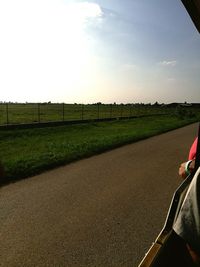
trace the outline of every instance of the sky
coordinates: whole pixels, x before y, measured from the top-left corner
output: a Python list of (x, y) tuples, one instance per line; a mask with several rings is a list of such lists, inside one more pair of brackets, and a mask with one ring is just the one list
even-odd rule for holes
[(157, 102), (161, 103), (182, 102), (195, 103), (200, 102), (200, 36), (180, 0), (98, 0), (94, 1), (62, 0), (0, 0), (0, 101), (25, 102), (49, 102), (82, 103), (153, 103)]

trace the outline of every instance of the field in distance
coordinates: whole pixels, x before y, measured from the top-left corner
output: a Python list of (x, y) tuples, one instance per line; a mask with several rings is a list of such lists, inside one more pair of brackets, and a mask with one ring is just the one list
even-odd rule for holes
[[(169, 105), (161, 105), (156, 102), (154, 105), (149, 104), (143, 105), (145, 104), (102, 104), (100, 103), (84, 105), (80, 104), (63, 104), (41, 103), (36, 104), (34, 103), (17, 104), (15, 103), (0, 103), (0, 125), (30, 123), (50, 122), (55, 121), (64, 121), (85, 120), (89, 120), (109, 118), (114, 118), (127, 117), (148, 115), (159, 114), (169, 114), (180, 113), (180, 110), (185, 108), (178, 105), (179, 104)], [(194, 107), (187, 107), (187, 112), (194, 112)]]

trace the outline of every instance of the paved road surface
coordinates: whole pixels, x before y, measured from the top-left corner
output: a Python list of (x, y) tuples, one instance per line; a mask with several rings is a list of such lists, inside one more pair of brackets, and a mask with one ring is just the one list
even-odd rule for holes
[(186, 158), (189, 147), (197, 131), (197, 123), (193, 125), (130, 145), (125, 146), (106, 153), (83, 160), (7, 186), (0, 188), (0, 266), (20, 266), (53, 266), (82, 267), (109, 266), (122, 267), (136, 266), (145, 252), (161, 229), (163, 225), (172, 194), (179, 182), (177, 171), (177, 165)]

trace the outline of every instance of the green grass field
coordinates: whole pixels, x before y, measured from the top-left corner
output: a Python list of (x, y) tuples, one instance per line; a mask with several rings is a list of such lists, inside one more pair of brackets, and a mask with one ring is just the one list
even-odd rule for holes
[(175, 109), (166, 107), (149, 105), (136, 105), (129, 104), (125, 105), (103, 104), (86, 105), (76, 104), (50, 104), (46, 103), (34, 104), (11, 104), (13, 103), (5, 104), (1, 103), (0, 106), (0, 125), (11, 124), (29, 123), (42, 122), (54, 121), (73, 120), (81, 120), (111, 118), (125, 117), (146, 115), (157, 114), (167, 114), (175, 112)]
[(199, 120), (200, 116), (193, 117), (189, 116), (182, 118), (178, 116), (170, 116), (165, 115), (161, 116), (158, 116), (139, 118), (127, 120), (118, 120), (110, 122), (101, 122), (73, 125), (53, 127), (29, 129), (3, 130), (0, 131), (0, 158), (5, 169), (6, 174), (5, 181), (15, 180), (36, 174), (48, 169), (58, 166), (111, 149), (125, 144), (134, 142), (160, 133), (168, 131)]

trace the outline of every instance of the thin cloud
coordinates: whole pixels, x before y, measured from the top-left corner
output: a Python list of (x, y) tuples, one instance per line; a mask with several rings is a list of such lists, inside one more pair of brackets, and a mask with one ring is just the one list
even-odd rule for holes
[(101, 5), (99, 5), (95, 3), (84, 2), (80, 3), (75, 3), (71, 4), (72, 12), (75, 12), (73, 13), (77, 14), (83, 18), (87, 19), (88, 18), (97, 18), (102, 16), (103, 14), (103, 12), (100, 6)]
[(105, 17), (119, 18), (119, 14), (115, 11), (114, 10), (103, 7), (101, 8), (102, 10), (104, 18)]
[(136, 71), (138, 68), (138, 66), (134, 64), (127, 64), (129, 63), (121, 65), (121, 70), (124, 71)]
[(169, 77), (167, 80), (168, 83), (172, 83), (176, 81), (176, 79), (172, 77)]
[(175, 60), (168, 61), (164, 60), (164, 61), (157, 63), (162, 66), (166, 66), (173, 67), (177, 65), (177, 61)]

